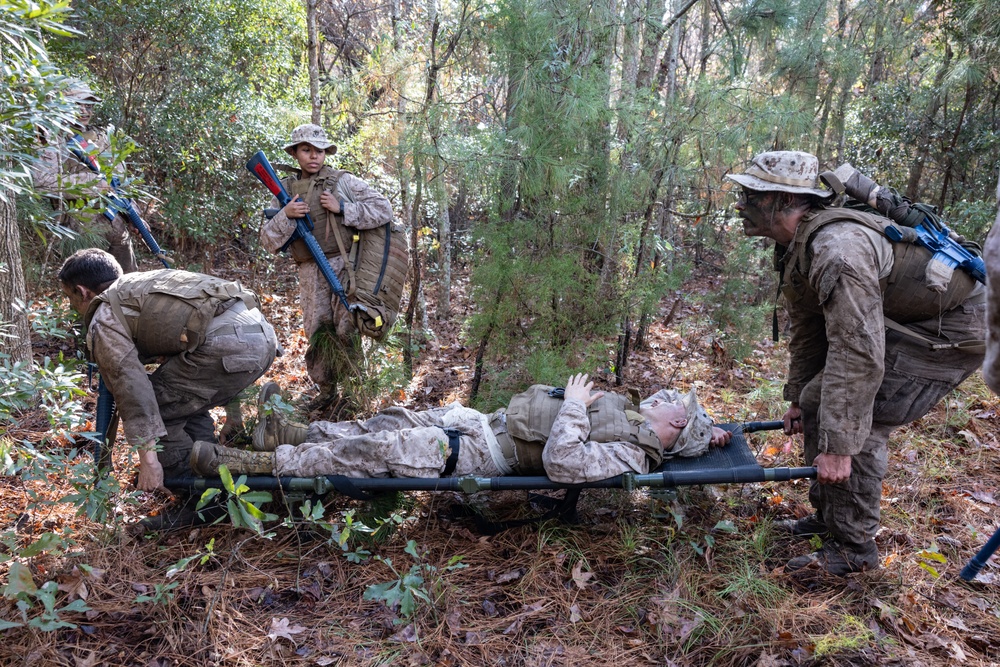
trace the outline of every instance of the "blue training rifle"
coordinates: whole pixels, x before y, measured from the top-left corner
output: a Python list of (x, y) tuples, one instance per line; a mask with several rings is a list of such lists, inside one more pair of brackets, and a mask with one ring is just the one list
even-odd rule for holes
[(938, 261), (951, 269), (960, 268), (980, 283), (986, 284), (985, 265), (983, 259), (970, 251), (959, 242), (957, 235), (942, 222), (932, 207), (919, 203), (915, 204), (891, 190), (878, 184), (846, 162), (833, 172), (824, 172), (819, 178), (838, 194), (844, 192), (852, 198), (869, 206), (898, 224), (888, 226), (884, 233), (892, 242), (905, 242), (922, 246), (932, 253), (932, 261)]
[[(358, 306), (352, 306), (349, 302), (345, 291), (323, 251), (312, 233), (315, 226), (307, 213), (303, 218), (295, 219), (296, 230), (291, 237), (285, 247), (294, 241), (299, 239), (303, 240), (318, 266), (322, 274), (347, 311), (354, 311)], [(258, 151), (251, 158), (246, 165), (247, 170), (257, 178), (272, 194), (278, 201), (282, 208), (292, 201), (292, 197), (288, 194), (270, 163), (262, 151)]]
[[(120, 183), (118, 177), (113, 177), (110, 182), (113, 194), (106, 195), (110, 205), (102, 214), (111, 222), (119, 214), (123, 215), (140, 235), (150, 252), (167, 268), (171, 268), (164, 252), (153, 237), (148, 227), (140, 217), (132, 201), (117, 194)], [(93, 172), (97, 174), (102, 174), (100, 166), (96, 159), (90, 154), (88, 142), (80, 135), (75, 135), (66, 142), (71, 153)]]

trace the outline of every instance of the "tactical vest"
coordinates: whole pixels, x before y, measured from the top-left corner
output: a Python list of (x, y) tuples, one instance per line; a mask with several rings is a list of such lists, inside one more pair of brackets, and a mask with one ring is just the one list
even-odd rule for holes
[(119, 321), (127, 328), (143, 362), (163, 356), (171, 356), (194, 350), (204, 342), (212, 320), (233, 306), (238, 300), (242, 300), (248, 309), (259, 308), (259, 302), (255, 294), (238, 283), (207, 275), (178, 270), (161, 269), (154, 271), (135, 273), (123, 276), (94, 299), (84, 317), (87, 331), (100, 303), (108, 303)]
[[(352, 312), (354, 323), (360, 333), (377, 340), (384, 337), (397, 319), (404, 285), (409, 267), (408, 245), (403, 227), (393, 222), (373, 229), (360, 230), (343, 225), (343, 215), (330, 212), (320, 204), (320, 195), (325, 191), (335, 192), (340, 177), (347, 172), (325, 166), (311, 179), (283, 179), (286, 189), (293, 198), (297, 195), (310, 206), (310, 215), (315, 226), (313, 233), (326, 256), (342, 255), (348, 275), (345, 291), (350, 302), (364, 307)], [(296, 240), (289, 248), (296, 262), (315, 261), (303, 240)]]
[[(343, 224), (343, 213), (336, 214), (323, 207), (320, 202), (320, 197), (324, 191), (334, 192), (341, 176), (347, 172), (323, 166), (320, 171), (310, 178), (287, 178), (282, 180), (286, 190), (293, 199), (297, 196), (309, 205), (311, 218), (315, 227), (312, 233), (326, 256), (336, 256), (341, 254), (340, 246), (349, 253), (353, 242), (353, 231)], [(290, 251), (295, 261), (300, 263), (314, 260), (304, 241), (299, 239), (291, 244)], [(339, 245), (337, 238), (338, 234), (340, 238)]]
[[(884, 316), (901, 324), (912, 323), (938, 317), (962, 303), (975, 287), (975, 280), (964, 271), (956, 270), (946, 291), (941, 293), (930, 290), (925, 283), (925, 269), (933, 253), (920, 245), (902, 242), (890, 242), (893, 250), (893, 266), (889, 275), (880, 280)], [(778, 257), (784, 250), (776, 245), (776, 260), (782, 275), (781, 290), (789, 304), (804, 302), (820, 309), (819, 296), (811, 286), (808, 280), (812, 257), (811, 242), (813, 235), (825, 225), (836, 222), (853, 222), (874, 230), (884, 237), (886, 227), (893, 224), (889, 219), (873, 214), (847, 208), (827, 208), (808, 214), (799, 225), (795, 235), (796, 245), (790, 254)]]
[[(517, 473), (524, 475), (545, 474), (542, 458), (542, 452), (558, 413), (563, 403), (562, 390), (545, 385), (533, 385), (526, 391), (516, 395), (511, 400), (506, 411), (507, 432), (514, 441), (517, 463)], [(623, 396), (611, 393), (607, 393), (589, 406), (587, 415), (591, 426), (588, 440), (602, 443), (611, 442), (629, 442), (640, 447), (652, 463), (651, 467), (657, 467), (663, 460), (662, 449), (657, 436), (647, 425), (645, 420), (638, 412), (636, 407)]]

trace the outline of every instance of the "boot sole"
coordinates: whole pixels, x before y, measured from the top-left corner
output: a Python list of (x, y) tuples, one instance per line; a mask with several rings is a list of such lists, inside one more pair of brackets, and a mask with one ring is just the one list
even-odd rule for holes
[(212, 461), (215, 457), (214, 444), (203, 441), (196, 441), (192, 448), (190, 463), (190, 467), (195, 474), (204, 477), (214, 476), (218, 474), (217, 466), (213, 471)]

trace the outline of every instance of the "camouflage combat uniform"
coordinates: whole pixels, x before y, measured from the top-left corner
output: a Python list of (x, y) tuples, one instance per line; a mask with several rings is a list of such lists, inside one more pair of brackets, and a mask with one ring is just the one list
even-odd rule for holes
[[(879, 525), (882, 481), (887, 469), (887, 441), (893, 429), (921, 417), (981, 365), (982, 355), (954, 349), (933, 350), (928, 343), (885, 328), (881, 282), (893, 267), (893, 249), (886, 237), (853, 222), (831, 222), (812, 233), (806, 262), (797, 272), (793, 270), (799, 244), (807, 239), (808, 215), (799, 226), (788, 249), (777, 248), (791, 323), (790, 366), (784, 399), (799, 403), (802, 414), (807, 464), (820, 453), (852, 457), (851, 477), (845, 484), (812, 484), (809, 498), (833, 536), (849, 549), (861, 550), (872, 542)], [(935, 343), (981, 340), (984, 334), (984, 291), (980, 285), (958, 306), (933, 319), (909, 323), (906, 327)], [(804, 282), (792, 286), (796, 274)]]
[[(489, 415), (456, 404), (421, 412), (391, 408), (366, 421), (344, 422), (312, 422), (305, 443), (297, 446), (279, 445), (275, 453), (275, 474), (282, 476), (308, 477), (338, 473), (351, 477), (399, 477), (432, 478), (443, 474), (450, 451), (445, 427), (461, 430), (460, 451), (453, 476), (498, 476), (517, 472), (518, 464), (514, 452), (499, 445), (496, 438), (505, 432), (504, 409)], [(558, 412), (542, 454), (546, 474), (553, 482), (578, 483), (600, 480), (627, 472), (647, 473), (651, 463), (641, 447), (630, 442), (589, 442), (591, 427), (584, 404), (577, 400), (566, 400)]]
[(987, 274), (989, 292), (987, 313), (988, 317), (987, 346), (986, 357), (983, 368), (983, 375), (986, 382), (994, 392), (1000, 393), (1000, 213), (987, 238), (984, 249), (984, 258)]
[[(315, 261), (296, 252), (299, 277), (300, 306), (303, 314), (303, 326), (306, 336), (310, 338), (325, 323), (333, 324), (345, 355), (349, 358), (355, 356), (357, 347), (356, 330), (352, 318), (321, 273)], [(347, 172), (341, 172), (332, 193), (343, 203), (342, 225), (349, 228), (373, 229), (392, 222), (393, 214), (390, 202), (365, 181)], [(277, 253), (295, 231), (295, 224), (282, 211), (262, 225), (260, 236), (263, 247), (273, 253)], [(311, 379), (323, 388), (335, 391), (338, 378), (330, 376), (330, 371), (310, 348), (306, 356), (307, 370)], [(327, 253), (327, 257), (340, 282), (346, 289), (348, 275), (340, 251), (332, 247)], [(291, 192), (290, 182), (300, 180), (298, 175), (283, 179), (286, 188)], [(316, 176), (327, 176), (332, 170), (325, 166)], [(312, 215), (318, 228), (321, 222), (314, 211)], [(278, 208), (278, 200), (272, 200), (271, 207)], [(321, 244), (326, 240), (317, 236)]]
[[(52, 142), (41, 151), (39, 158), (32, 166), (31, 171), (35, 188), (47, 195), (54, 209), (60, 210), (59, 224), (77, 232), (85, 230), (101, 230), (107, 244), (107, 249), (119, 263), (125, 273), (135, 272), (137, 268), (128, 222), (119, 214), (110, 223), (102, 213), (89, 213), (73, 210), (84, 202), (64, 197), (66, 191), (72, 189), (75, 196), (87, 194), (86, 209), (104, 210), (97, 185), (102, 179), (70, 152), (65, 137)], [(89, 128), (81, 135), (86, 139), (92, 153), (96, 157), (107, 151), (110, 145), (107, 135), (104, 131)]]
[[(186, 474), (193, 440), (217, 441), (209, 409), (227, 404), (265, 372), (274, 359), (276, 346), (275, 332), (256, 307), (248, 308), (243, 300), (234, 298), (219, 305), (221, 312), (209, 321), (203, 342), (194, 349), (164, 358), (149, 354), (150, 347), (160, 343), (149, 333), (165, 327), (155, 313), (123, 305), (124, 323), (108, 301), (115, 293), (150, 277), (185, 274), (197, 278), (208, 277), (179, 271), (162, 270), (124, 275), (93, 300), (87, 315), (87, 346), (116, 402), (128, 443), (138, 448), (157, 438), (161, 449), (157, 456), (167, 477)], [(146, 373), (146, 363), (160, 363), (151, 376)], [(152, 316), (156, 319), (146, 324), (142, 318)]]

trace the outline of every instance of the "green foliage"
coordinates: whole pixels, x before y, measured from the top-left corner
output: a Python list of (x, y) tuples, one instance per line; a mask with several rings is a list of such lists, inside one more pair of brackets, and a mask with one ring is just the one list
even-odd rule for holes
[(46, 357), (38, 364), (27, 362), (18, 362), (11, 365), (5, 355), (0, 355), (0, 423), (9, 420), (27, 409), (43, 408), (51, 428), (57, 432), (68, 432), (81, 425), (84, 419), (82, 405), (79, 399), (85, 394), (80, 388), (84, 376), (77, 370), (78, 362), (60, 357), (56, 360)]
[[(47, 632), (67, 628), (76, 628), (77, 625), (63, 619), (61, 613), (82, 613), (90, 609), (83, 600), (77, 599), (61, 607), (57, 607), (58, 584), (54, 581), (48, 581), (40, 587), (36, 586), (30, 571), (25, 565), (16, 562), (11, 564), (8, 574), (8, 583), (3, 592), (5, 598), (17, 601), (16, 605), (21, 614), (22, 623), (0, 619), (0, 630), (15, 627), (19, 627), (23, 624)], [(41, 608), (38, 614), (29, 618), (29, 611), (37, 610), (40, 603)]]
[(211, 488), (205, 490), (199, 500), (196, 509), (200, 510), (206, 507), (211, 500), (225, 491), (226, 495), (226, 506), (231, 523), (234, 527), (248, 529), (262, 537), (269, 538), (274, 534), (264, 532), (264, 521), (272, 522), (278, 519), (276, 515), (264, 512), (260, 509), (261, 505), (272, 501), (272, 495), (266, 491), (252, 491), (245, 483), (247, 478), (244, 474), (234, 481), (230, 472), (226, 466), (219, 466), (219, 475), (223, 483), (223, 489)]
[[(190, 565), (196, 561), (198, 565), (204, 565), (215, 556), (215, 541), (213, 537), (203, 548), (194, 554), (182, 558), (166, 570), (165, 576), (168, 580), (187, 571)], [(152, 590), (139, 594), (133, 601), (138, 604), (143, 603), (151, 603), (157, 605), (165, 605), (174, 599), (175, 591), (181, 584), (177, 581), (164, 581), (153, 584)]]
[(303, 103), (303, 71), (297, 68), (304, 13), (300, 3), (289, 0), (256, 0), (252, 3), (218, 0), (185, 5), (182, 12), (170, 0), (122, 0), (81, 5), (75, 25), (86, 36), (56, 43), (52, 48), (69, 67), (85, 62), (105, 94), (98, 114), (124, 130), (143, 147), (135, 164), (158, 199), (154, 219), (166, 223), (168, 233), (177, 241), (211, 242), (221, 238), (246, 240), (255, 236), (256, 222), (250, 219), (265, 198), (251, 185), (242, 168), (247, 158), (258, 149), (276, 149), (290, 125), (299, 119), (284, 109)]
[(362, 599), (380, 601), (402, 614), (403, 619), (395, 619), (393, 623), (402, 623), (412, 619), (421, 600), (433, 609), (443, 592), (446, 584), (443, 578), (444, 573), (467, 567), (462, 561), (465, 557), (460, 555), (452, 556), (442, 568), (431, 565), (417, 550), (417, 546), (415, 540), (409, 540), (404, 550), (415, 561), (404, 574), (395, 568), (390, 559), (374, 556), (376, 560), (388, 566), (396, 578), (387, 582), (367, 586)]
[(34, 155), (39, 131), (53, 133), (70, 121), (76, 109), (60, 95), (67, 81), (50, 61), (43, 34), (71, 36), (76, 33), (64, 24), (71, 11), (70, 0), (46, 1), (0, 0), (0, 83), (0, 187), (0, 198), (6, 199), (9, 193), (20, 193), (30, 181), (27, 165)]

